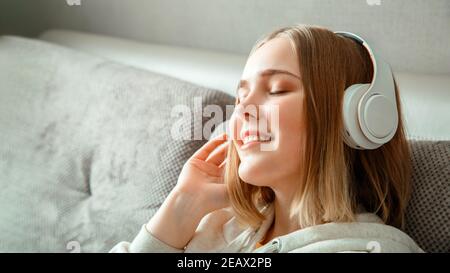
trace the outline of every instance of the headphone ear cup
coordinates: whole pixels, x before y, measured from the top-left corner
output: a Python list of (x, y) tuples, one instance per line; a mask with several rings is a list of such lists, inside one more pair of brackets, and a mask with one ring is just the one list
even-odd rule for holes
[(349, 146), (355, 149), (375, 149), (382, 145), (372, 142), (366, 137), (361, 129), (359, 120), (358, 115), (358, 109), (359, 103), (362, 97), (366, 92), (370, 86), (370, 84), (354, 84), (347, 88), (344, 94), (342, 114), (343, 118), (343, 135), (345, 143)]

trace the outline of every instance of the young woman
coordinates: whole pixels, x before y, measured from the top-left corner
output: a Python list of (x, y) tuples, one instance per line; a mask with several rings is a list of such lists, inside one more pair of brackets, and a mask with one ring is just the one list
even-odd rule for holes
[[(232, 133), (221, 135), (210, 140), (186, 162), (175, 187), (157, 212), (143, 228), (132, 242), (120, 242), (110, 252), (348, 252), (422, 252), (411, 238), (400, 230), (405, 222), (404, 215), (410, 192), (410, 153), (403, 129), (397, 87), (395, 93), (398, 109), (398, 126), (391, 140), (377, 149), (353, 149), (344, 142), (343, 101), (345, 89), (354, 84), (371, 82), (374, 71), (368, 51), (359, 43), (321, 27), (300, 25), (278, 29), (268, 35), (256, 44), (249, 55), (237, 92), (236, 103), (241, 110), (234, 113), (229, 124)], [(268, 124), (266, 132), (261, 131), (251, 120)], [(261, 145), (275, 143), (275, 149), (262, 150)], [(273, 106), (277, 106), (277, 121), (272, 118)], [(258, 111), (248, 111), (248, 106), (255, 106)]]

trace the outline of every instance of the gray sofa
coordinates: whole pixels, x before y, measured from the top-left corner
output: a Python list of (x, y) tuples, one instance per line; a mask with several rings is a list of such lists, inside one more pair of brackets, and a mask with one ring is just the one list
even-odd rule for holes
[[(194, 98), (201, 97), (202, 105), (214, 104), (224, 108), (234, 103), (233, 97), (222, 92), (151, 72), (116, 63), (102, 58), (42, 41), (9, 36), (2, 36), (0, 43), (0, 252), (106, 252), (119, 241), (132, 239), (143, 224), (153, 215), (175, 183), (183, 163), (205, 140), (174, 140), (171, 136), (171, 126), (181, 118), (170, 112), (175, 105), (187, 105), (195, 112)], [(428, 252), (450, 252), (450, 143), (446, 141), (412, 141), (414, 172), (414, 193), (408, 210), (406, 231)], [(193, 123), (187, 129), (191, 133), (202, 128), (201, 124)]]
[[(0, 83), (0, 208), (0, 251), (41, 251), (64, 252), (75, 251), (78, 244), (82, 252), (106, 251), (121, 240), (132, 240), (141, 226), (157, 209), (175, 183), (182, 165), (193, 152), (203, 144), (204, 140), (174, 140), (171, 136), (171, 126), (181, 117), (172, 115), (171, 110), (175, 105), (186, 105), (193, 109), (194, 98), (201, 97), (203, 105), (212, 104), (223, 106), (234, 103), (234, 99), (229, 95), (168, 77), (122, 65), (44, 42), (13, 37), (1, 37), (0, 42)], [(194, 131), (202, 128), (193, 123), (187, 130)]]

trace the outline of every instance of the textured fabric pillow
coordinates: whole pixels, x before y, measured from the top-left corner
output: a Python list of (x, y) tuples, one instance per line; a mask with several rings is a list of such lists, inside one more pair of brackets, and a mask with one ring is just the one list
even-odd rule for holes
[[(175, 105), (185, 105), (194, 111), (201, 112), (194, 104), (200, 97), (200, 105), (219, 105), (225, 113), (225, 105), (234, 103), (234, 99), (227, 94), (161, 75), (118, 64), (104, 59), (40, 41), (14, 37), (0, 37), (0, 44), (0, 218), (0, 252), (34, 252), (107, 251), (115, 244), (122, 240), (132, 240), (142, 226), (155, 212), (175, 184), (182, 166), (188, 157), (203, 144), (206, 140), (174, 140), (171, 135), (172, 126), (182, 117), (172, 114)], [(187, 123), (187, 131), (199, 130), (208, 118), (204, 117), (198, 122)]]
[(421, 246), (424, 251), (431, 252), (450, 252), (450, 141), (412, 141), (411, 144), (413, 156), (412, 158), (413, 168), (413, 193), (407, 210), (405, 231)]

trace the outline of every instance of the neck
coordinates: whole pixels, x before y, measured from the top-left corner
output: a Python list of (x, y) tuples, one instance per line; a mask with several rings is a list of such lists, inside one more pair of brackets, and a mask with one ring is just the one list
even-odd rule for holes
[(296, 219), (292, 219), (290, 216), (292, 197), (293, 199), (293, 191), (291, 190), (282, 191), (281, 189), (273, 189), (275, 193), (275, 198), (273, 203), (274, 209), (274, 220), (271, 227), (268, 231), (264, 240), (264, 244), (265, 243), (276, 237), (284, 235), (290, 233), (299, 229), (300, 228), (298, 224)]

